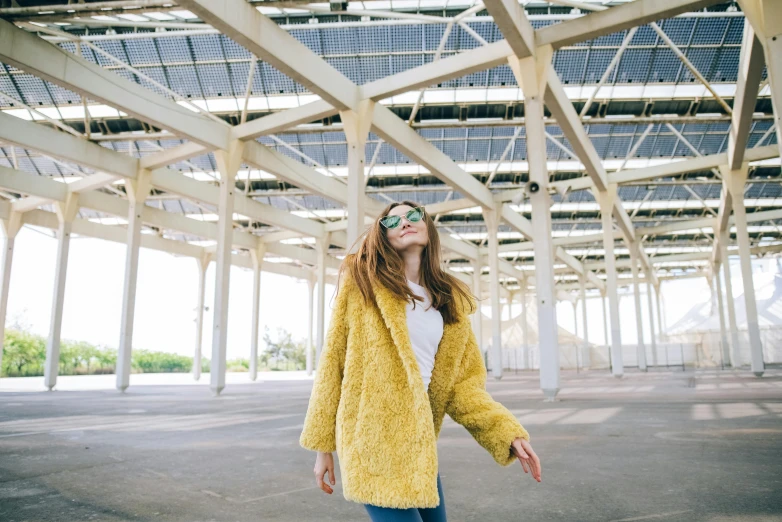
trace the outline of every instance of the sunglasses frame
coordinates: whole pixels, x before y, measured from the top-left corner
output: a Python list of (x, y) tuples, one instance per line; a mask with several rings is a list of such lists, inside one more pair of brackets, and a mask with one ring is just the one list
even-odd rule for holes
[[(393, 216), (389, 215), (385, 216), (379, 220), (381, 224), (387, 229), (394, 229), (400, 226), (401, 222), (401, 218), (403, 217), (412, 223), (418, 222), (424, 219), (425, 213), (425, 209), (422, 207), (413, 207), (407, 212), (402, 216)], [(398, 223), (394, 226), (388, 226), (385, 222), (386, 218), (390, 217), (398, 217), (399, 219)], [(420, 212), (421, 218), (415, 221), (410, 219), (409, 215), (416, 211)]]

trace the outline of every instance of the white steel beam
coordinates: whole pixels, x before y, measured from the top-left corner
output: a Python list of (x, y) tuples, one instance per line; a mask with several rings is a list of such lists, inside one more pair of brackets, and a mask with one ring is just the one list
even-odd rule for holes
[(753, 373), (759, 378), (764, 372), (764, 366), (762, 344), (760, 334), (751, 260), (751, 249), (747, 229), (747, 218), (744, 203), (744, 187), (748, 173), (748, 166), (745, 162), (739, 170), (732, 170), (725, 166), (721, 168), (724, 182), (726, 186), (723, 190), (730, 190), (733, 201), (733, 211), (737, 230), (736, 235), (739, 248), (739, 254), (743, 285), (746, 316), (750, 345), (751, 365)]
[(379, 136), (410, 158), (427, 168), (433, 175), (482, 207), (490, 209), (496, 207), (491, 191), (471, 175), (460, 168), (453, 160), (422, 137), (389, 109), (379, 104), (375, 104), (372, 122), (372, 128)]
[(205, 252), (200, 256), (195, 258), (197, 263), (198, 273), (198, 282), (196, 316), (196, 330), (193, 365), (193, 374), (194, 380), (199, 381), (201, 376), (202, 356), (203, 321), (205, 306), (205, 296), (206, 274), (211, 258), (210, 254)]
[(517, 0), (485, 0), (484, 5), (494, 20), (514, 54), (520, 58), (535, 55), (535, 32), (528, 20), (525, 12)]
[[(730, 347), (725, 319), (724, 300), (723, 296), (721, 279), (719, 269), (719, 265), (712, 265), (712, 280), (713, 290), (716, 294), (717, 298), (718, 315), (720, 327), (720, 342), (721, 358), (724, 366), (730, 363)], [(714, 248), (719, 248), (715, 241)]]
[[(612, 184), (620, 184), (675, 176), (712, 169), (727, 164), (728, 158), (726, 153), (711, 155), (642, 168), (622, 171), (615, 173), (608, 174), (608, 182)], [(573, 191), (593, 188), (594, 184), (588, 176), (560, 181), (552, 182), (551, 186), (559, 191)], [(751, 162), (764, 160), (779, 157), (780, 153), (776, 145), (747, 149), (745, 155), (745, 161)], [(510, 201), (515, 194), (513, 189), (501, 194), (500, 198), (504, 201)]]
[(768, 84), (771, 91), (772, 103), (777, 132), (777, 145), (782, 152), (782, 98), (782, 4), (777, 0), (739, 0), (742, 10), (763, 47), (768, 74)]
[(728, 143), (728, 165), (730, 169), (735, 170), (740, 168), (746, 151), (753, 114), (755, 110), (758, 92), (764, 65), (764, 57), (762, 45), (755, 35), (750, 23), (745, 23), (738, 72), (738, 79)]
[[(77, 163), (106, 173), (128, 179), (135, 179), (138, 171), (142, 168), (140, 160), (111, 150), (85, 140), (10, 116), (0, 111), (0, 140), (28, 149), (37, 150), (67, 162)], [(272, 206), (258, 202), (241, 194), (235, 194), (235, 211), (269, 225), (284, 227), (311, 237), (317, 237), (324, 233), (323, 224), (298, 216)], [(217, 205), (219, 198), (219, 189), (213, 185), (197, 181), (170, 169), (160, 168), (152, 171), (151, 180), (152, 185), (167, 192), (213, 205)], [(276, 153), (266, 154), (252, 154), (245, 151), (245, 161), (265, 164), (267, 168), (276, 172), (290, 172), (287, 177), (302, 180), (314, 171), (301, 164)], [(51, 185), (26, 185), (37, 178), (20, 177), (12, 182), (21, 192), (59, 201), (68, 186), (55, 187)], [(318, 181), (330, 191), (335, 189), (334, 182), (344, 191), (344, 186), (336, 180), (316, 173)], [(247, 142), (244, 150), (267, 151), (261, 144)], [(92, 175), (75, 183), (74, 188), (89, 188)], [(9, 170), (0, 170), (1, 179), (11, 182)]]
[[(477, 258), (471, 262), (473, 271), (472, 272), (472, 292), (478, 299), (482, 299), (482, 286), (481, 281), (482, 263), (480, 258)], [(482, 318), (483, 316), (481, 309), (482, 307), (480, 301), (477, 304), (477, 309), (473, 316), (473, 322), (472, 320), (473, 329), (479, 349), (483, 352)]]
[(503, 374), (502, 353), (501, 308), (500, 302), (499, 259), (497, 247), (498, 243), (497, 233), (500, 220), (496, 209), (485, 209), (483, 213), (488, 233), (489, 254), (487, 259), (488, 263), (490, 279), (491, 325), (492, 335), (492, 343), (490, 356), (491, 364), (491, 373), (495, 380), (500, 380)]
[(340, 109), (356, 109), (359, 99), (359, 88), (333, 67), (316, 55), (277, 24), (262, 14), (252, 5), (245, 0), (183, 0), (177, 4), (192, 11), (204, 21), (280, 71), (306, 87), (334, 106)]
[(186, 142), (184, 144), (143, 157), (139, 161), (140, 167), (149, 170), (153, 170), (171, 165), (209, 152), (214, 149), (207, 147), (195, 142)]
[[(535, 280), (538, 317), (538, 332), (540, 351), (540, 386), (546, 400), (553, 401), (560, 390), (560, 371), (558, 333), (553, 268), (554, 253), (551, 238), (551, 201), (548, 187), (549, 177), (546, 161), (546, 145), (544, 115), (544, 97), (553, 67), (551, 46), (536, 50), (535, 56), (520, 59), (515, 56), (508, 59), (509, 65), (525, 95), (525, 122), (530, 182), (538, 184), (539, 190), (529, 195), (532, 208), (532, 234), (535, 257)], [(520, 24), (530, 26), (525, 16), (515, 21)], [(499, 254), (496, 250), (488, 255), (490, 259)]]
[(310, 272), (308, 280), (308, 319), (306, 353), (306, 357), (305, 362), (307, 375), (311, 376), (314, 369), (314, 356), (313, 352), (314, 344), (313, 340), (314, 318), (314, 293), (316, 280), (314, 272)]
[(273, 113), (236, 126), (232, 130), (232, 139), (251, 140), (263, 135), (275, 134), (299, 125), (309, 123), (336, 114), (338, 110), (324, 100), (318, 100), (299, 107)]
[(732, 280), (727, 245), (729, 237), (727, 230), (721, 231), (718, 243), (718, 247), (721, 251), (721, 263), (723, 270), (723, 275), (725, 282), (725, 288), (731, 343), (730, 361), (733, 368), (737, 368), (742, 365), (741, 354), (741, 348), (738, 331), (733, 294)]
[(347, 220), (347, 253), (355, 253), (359, 246), (358, 241), (365, 229), (365, 200), (368, 199), (365, 193), (365, 146), (367, 141), (372, 120), (375, 102), (368, 100), (363, 100), (356, 111), (348, 110), (340, 112), (348, 147)]
[[(659, 19), (672, 17), (685, 12), (701, 9), (706, 6), (719, 2), (719, 0), (636, 0), (627, 4), (610, 8), (604, 11), (535, 30), (535, 42), (537, 46), (551, 45), (555, 49), (647, 23)], [(506, 63), (508, 57), (515, 54), (506, 40), (496, 42), (398, 73), (362, 86), (362, 97), (378, 101), (402, 93), (418, 89), (476, 72), (492, 68)]]
[(696, 11), (713, 4), (717, 3), (721, 0), (637, 0), (571, 20), (541, 28), (536, 31), (536, 41), (538, 46), (550, 44), (556, 49), (595, 38), (602, 35), (611, 34), (626, 29), (646, 24), (659, 19), (669, 18), (685, 12)]
[(225, 148), (228, 144), (230, 128), (176, 104), (168, 99), (97, 65), (64, 50), (4, 20), (0, 20), (0, 60), (49, 81), (93, 99), (101, 101), (136, 117), (203, 145), (215, 148)]
[(56, 384), (59, 370), (59, 360), (61, 333), (69, 248), (73, 222), (78, 211), (78, 194), (69, 194), (64, 203), (56, 202), (55, 207), (58, 220), (57, 237), (58, 243), (55, 267), (56, 269), (51, 314), (49, 335), (47, 341), (44, 374), (44, 384), (50, 392)]
[(219, 395), (225, 386), (228, 313), (229, 299), (230, 269), (232, 252), (231, 245), (233, 234), (233, 222), (235, 182), (237, 172), (241, 164), (243, 143), (239, 141), (233, 141), (228, 150), (218, 150), (215, 155), (220, 173), (220, 180), (218, 210), (219, 215), (216, 254), (215, 286), (212, 345), (212, 358), (210, 364), (210, 387), (215, 395)]
[(634, 301), (634, 306), (636, 318), (637, 342), (636, 346), (638, 365), (639, 370), (644, 372), (648, 371), (646, 359), (646, 353), (643, 330), (643, 323), (641, 311), (640, 286), (638, 272), (640, 259), (638, 254), (639, 246), (636, 242), (629, 245), (630, 249), (631, 266)]
[(617, 288), (617, 278), (616, 261), (614, 253), (614, 238), (612, 212), (615, 205), (616, 193), (616, 186), (610, 186), (606, 192), (597, 192), (595, 195), (600, 205), (604, 237), (603, 241), (605, 253), (604, 257), (606, 265), (606, 294), (608, 298), (611, 336), (607, 342), (610, 348), (612, 372), (615, 377), (621, 377), (624, 372), (623, 364), (621, 334)]
[[(11, 212), (8, 218), (4, 218), (0, 219), (0, 232), (2, 236), (3, 243), (2, 262), (0, 278), (0, 325), (6, 325), (7, 307), (11, 278), (10, 280), (12, 267), (15, 239), (18, 232), (22, 225), (22, 214), (19, 212)], [(5, 335), (5, 330), (3, 327), (0, 331), (0, 369), (2, 366), (2, 359)]]
[(652, 292), (655, 284), (659, 284), (659, 282), (655, 283), (652, 280), (653, 276), (656, 281), (656, 277), (652, 270), (647, 269), (646, 276), (647, 303), (649, 322), (650, 341), (652, 356), (652, 366), (658, 366), (657, 353), (657, 344), (654, 321), (654, 311), (652, 300)]
[(251, 332), (250, 361), (250, 369), (249, 367), (250, 378), (253, 382), (257, 380), (258, 351), (259, 335), (260, 313), (261, 273), (266, 248), (266, 244), (260, 243), (256, 248), (249, 251), (253, 267), (253, 284), (252, 307)]
[(128, 200), (127, 227), (127, 236), (121, 322), (120, 335), (116, 369), (116, 388), (123, 393), (129, 385), (135, 306), (136, 290), (138, 270), (139, 250), (141, 242), (141, 228), (145, 204), (150, 188), (150, 171), (142, 169), (135, 180), (127, 180), (126, 189)]
[(315, 366), (316, 372), (320, 367), (320, 358), (325, 342), (325, 302), (326, 266), (325, 260), (328, 256), (328, 250), (331, 241), (330, 234), (326, 234), (324, 237), (316, 239), (316, 250), (318, 258), (318, 262), (315, 266), (318, 290), (317, 295), (317, 315), (316, 338), (316, 347)]
[(132, 179), (136, 177), (138, 169), (138, 160), (125, 154), (119, 154), (111, 150), (86, 140), (61, 132), (52, 129), (40, 124), (29, 122), (0, 111), (0, 141), (15, 145), (21, 148), (37, 150), (62, 161), (76, 163), (92, 169), (104, 172), (128, 179)]

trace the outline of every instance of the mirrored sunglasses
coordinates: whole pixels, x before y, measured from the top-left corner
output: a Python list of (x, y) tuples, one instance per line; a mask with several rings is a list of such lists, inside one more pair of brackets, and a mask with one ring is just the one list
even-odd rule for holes
[[(380, 222), (383, 226), (389, 229), (395, 229), (401, 224), (402, 216), (396, 215), (389, 215), (382, 218)], [(424, 215), (424, 210), (419, 206), (408, 211), (404, 216), (409, 222), (414, 223), (420, 221)]]

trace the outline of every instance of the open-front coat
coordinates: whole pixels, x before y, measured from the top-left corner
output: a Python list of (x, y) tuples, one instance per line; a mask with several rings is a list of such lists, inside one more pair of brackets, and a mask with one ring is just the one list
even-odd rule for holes
[(511, 443), (517, 436), (529, 440), (529, 435), (511, 412), (491, 397), (485, 389), (486, 369), (465, 308), (460, 311), (457, 322), (446, 325), (436, 355), (429, 388), (425, 388), (409, 337), (406, 320), (406, 302), (379, 283), (373, 283), (376, 304), (368, 306), (353, 279), (347, 273), (343, 276), (313, 386), (299, 443), (303, 448), (323, 452), (337, 452), (340, 464), (343, 493), (346, 500), (393, 508), (436, 507), (439, 503), (436, 480), (438, 469), (437, 441), (445, 413), (468, 430), (478, 443), (487, 450), (498, 464), (506, 466), (517, 460), (511, 451)]

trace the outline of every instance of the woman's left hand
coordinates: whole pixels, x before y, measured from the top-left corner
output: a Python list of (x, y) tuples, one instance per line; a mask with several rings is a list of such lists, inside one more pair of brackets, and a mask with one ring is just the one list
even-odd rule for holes
[(529, 442), (525, 439), (518, 437), (511, 443), (511, 450), (519, 460), (523, 468), (525, 473), (529, 473), (531, 470), (533, 478), (542, 483), (541, 474), (541, 466), (539, 458), (533, 450)]

